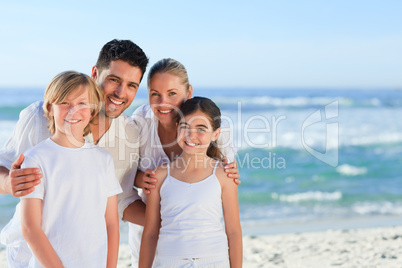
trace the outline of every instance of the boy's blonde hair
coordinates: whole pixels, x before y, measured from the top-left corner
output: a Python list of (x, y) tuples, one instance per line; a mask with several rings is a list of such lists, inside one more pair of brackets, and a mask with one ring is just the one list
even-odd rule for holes
[[(59, 74), (54, 77), (49, 84), (46, 89), (44, 97), (44, 101), (43, 108), (45, 115), (48, 120), (48, 129), (52, 136), (55, 132), (55, 122), (53, 116), (50, 115), (51, 107), (52, 104), (58, 104), (64, 101), (69, 94), (79, 91), (80, 86), (84, 86), (88, 87), (89, 95), (89, 99), (91, 110), (91, 120), (98, 114), (102, 107), (103, 97), (103, 93), (99, 87), (90, 77), (82, 73), (77, 72), (73, 71), (67, 71)], [(84, 130), (84, 137), (90, 132), (89, 124)]]

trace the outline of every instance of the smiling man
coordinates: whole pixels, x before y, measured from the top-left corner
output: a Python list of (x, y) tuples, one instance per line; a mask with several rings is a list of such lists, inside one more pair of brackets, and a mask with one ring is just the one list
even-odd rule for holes
[[(99, 54), (98, 61), (92, 69), (91, 76), (104, 91), (104, 105), (101, 112), (90, 123), (91, 133), (85, 137), (86, 141), (96, 144), (108, 151), (113, 157), (117, 177), (123, 190), (118, 196), (119, 217), (124, 220), (143, 225), (144, 216), (136, 217), (145, 214), (145, 207), (133, 186), (138, 165), (139, 151), (139, 130), (131, 118), (127, 117), (123, 112), (130, 106), (136, 94), (148, 63), (148, 58), (139, 46), (128, 40), (119, 40), (115, 39), (105, 44)], [(22, 153), (50, 137), (47, 127), (47, 123), (42, 106), (43, 102), (39, 101), (24, 109), (21, 113), (13, 134), (0, 152), (0, 194), (11, 194), (16, 197), (24, 196), (32, 192), (35, 186), (41, 182), (42, 175), (38, 169), (29, 168), (23, 169), (19, 168), (24, 160)], [(23, 239), (21, 231), (9, 228), (1, 232), (1, 242), (7, 245), (7, 259), (9, 267), (26, 267), (31, 255), (29, 248)]]

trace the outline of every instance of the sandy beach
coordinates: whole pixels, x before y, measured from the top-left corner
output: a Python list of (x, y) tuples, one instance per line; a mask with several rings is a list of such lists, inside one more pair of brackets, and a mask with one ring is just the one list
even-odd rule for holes
[[(402, 226), (392, 227), (340, 230), (329, 230), (321, 232), (313, 232), (270, 235), (244, 236), (243, 242), (244, 252), (244, 260), (243, 267), (247, 268), (258, 267), (305, 268), (345, 267), (352, 268), (402, 268)], [(120, 248), (118, 268), (122, 268), (131, 267), (130, 254), (129, 248), (127, 244), (121, 244)], [(5, 249), (0, 250), (0, 267), (5, 267), (6, 260), (5, 255)]]

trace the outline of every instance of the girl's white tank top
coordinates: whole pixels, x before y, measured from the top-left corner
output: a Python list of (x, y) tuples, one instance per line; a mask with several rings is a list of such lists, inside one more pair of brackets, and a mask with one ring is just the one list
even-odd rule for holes
[(196, 258), (228, 255), (228, 244), (227, 237), (222, 224), (223, 213), (222, 210), (221, 186), (215, 174), (216, 168), (219, 161), (217, 161), (212, 174), (206, 178), (196, 183), (187, 183), (174, 178), (170, 174), (169, 165), (167, 168), (167, 176), (160, 189), (161, 203), (161, 219), (162, 219), (157, 252), (158, 256), (162, 257), (181, 258)]

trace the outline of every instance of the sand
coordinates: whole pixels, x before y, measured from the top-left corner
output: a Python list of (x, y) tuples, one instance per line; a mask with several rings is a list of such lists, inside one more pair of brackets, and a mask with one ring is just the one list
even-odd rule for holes
[[(402, 226), (394, 227), (341, 230), (329, 230), (322, 232), (312, 232), (288, 234), (250, 236), (244, 236), (243, 240), (244, 254), (244, 260), (243, 267), (247, 268), (258, 267), (314, 268), (336, 267), (377, 268), (402, 268)], [(129, 246), (121, 243), (120, 250), (118, 268), (131, 267)], [(5, 267), (6, 262), (4, 249), (0, 249), (0, 267)]]

